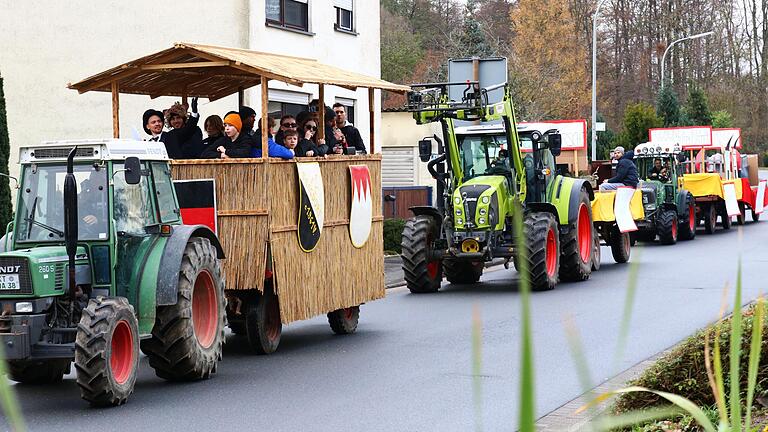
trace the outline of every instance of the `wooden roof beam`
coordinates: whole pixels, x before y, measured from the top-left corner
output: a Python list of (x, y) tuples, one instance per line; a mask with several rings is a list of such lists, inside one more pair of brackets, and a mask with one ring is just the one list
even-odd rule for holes
[(228, 61), (209, 61), (207, 62), (174, 63), (158, 64), (149, 64), (140, 66), (140, 70), (166, 70), (175, 69), (198, 68), (213, 67), (230, 66), (232, 62)]

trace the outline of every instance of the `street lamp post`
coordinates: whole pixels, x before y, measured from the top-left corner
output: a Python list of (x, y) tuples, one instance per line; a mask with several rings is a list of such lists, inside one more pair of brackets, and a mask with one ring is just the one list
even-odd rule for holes
[(597, 20), (600, 9), (606, 0), (598, 0), (593, 17), (592, 42), (592, 110), (591, 114), (592, 120), (591, 155), (591, 159), (592, 161), (596, 160), (597, 131), (596, 128), (597, 115), (596, 100), (596, 50)]
[(683, 37), (672, 42), (665, 50), (662, 57), (661, 68), (661, 81), (660, 88), (663, 88), (665, 80), (665, 60), (668, 53), (673, 46), (684, 41), (689, 40), (705, 37), (714, 34), (713, 30), (708, 32), (702, 33), (690, 36)]

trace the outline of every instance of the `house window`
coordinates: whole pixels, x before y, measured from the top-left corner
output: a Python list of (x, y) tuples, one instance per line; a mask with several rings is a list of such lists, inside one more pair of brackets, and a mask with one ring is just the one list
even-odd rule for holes
[(266, 0), (266, 17), (267, 23), (293, 29), (305, 31), (309, 31), (308, 12), (308, 0)]
[(354, 31), (353, 20), (353, 0), (334, 0), (334, 5), (336, 12), (336, 20), (335, 29), (352, 32)]

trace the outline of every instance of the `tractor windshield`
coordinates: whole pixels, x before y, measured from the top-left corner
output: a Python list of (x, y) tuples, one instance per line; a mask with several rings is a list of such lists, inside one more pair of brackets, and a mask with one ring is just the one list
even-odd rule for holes
[(640, 179), (645, 180), (657, 180), (665, 183), (671, 180), (673, 170), (669, 158), (655, 157), (641, 157), (636, 159)]
[(465, 135), (459, 137), (460, 160), (461, 166), (465, 179), (469, 179), (477, 176), (486, 174), (491, 166), (500, 164), (509, 167), (509, 159), (507, 151), (500, 151), (505, 149), (507, 143), (506, 137), (502, 135)]
[[(23, 180), (22, 191), (18, 207), (16, 240), (20, 242), (63, 241), (64, 221), (64, 204), (63, 193), (66, 165), (37, 165), (33, 164), (23, 166)], [(83, 240), (107, 240), (109, 236), (108, 223), (107, 176), (105, 168), (97, 170), (93, 165), (75, 165), (74, 170), (78, 193), (78, 239)]]

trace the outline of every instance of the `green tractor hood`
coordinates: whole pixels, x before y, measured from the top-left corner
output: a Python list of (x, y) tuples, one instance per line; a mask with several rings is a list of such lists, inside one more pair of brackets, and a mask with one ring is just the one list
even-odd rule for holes
[[(29, 249), (21, 249), (0, 253), (0, 298), (35, 298), (56, 296), (64, 294), (67, 290), (67, 266), (68, 257), (64, 246), (43, 246)], [(78, 247), (76, 255), (76, 275), (78, 283), (90, 283), (90, 269), (88, 265), (88, 258), (85, 248)]]
[(473, 177), (454, 190), (452, 198), (455, 224), (455, 230), (502, 230), (507, 212), (507, 202), (500, 202), (500, 197), (508, 197), (513, 194), (509, 190), (507, 177), (499, 175)]

